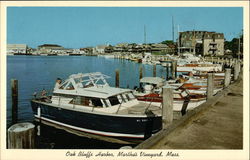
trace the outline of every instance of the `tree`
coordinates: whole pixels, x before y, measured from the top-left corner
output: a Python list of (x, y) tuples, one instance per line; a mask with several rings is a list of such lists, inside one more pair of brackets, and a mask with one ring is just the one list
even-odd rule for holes
[(167, 40), (160, 42), (163, 44), (170, 45), (168, 44), (173, 44), (175, 43), (171, 40)]
[(239, 42), (240, 42), (240, 53), (243, 53), (243, 35), (240, 36), (240, 41), (239, 40), (239, 38), (234, 38), (230, 41), (225, 41), (224, 47), (226, 51), (228, 49), (232, 51), (232, 53), (235, 58), (238, 57), (239, 47)]

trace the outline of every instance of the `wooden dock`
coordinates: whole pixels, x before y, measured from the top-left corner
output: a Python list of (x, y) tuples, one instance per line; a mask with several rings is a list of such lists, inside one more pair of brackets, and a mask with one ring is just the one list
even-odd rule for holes
[(174, 122), (169, 126), (135, 147), (135, 149), (242, 149), (243, 147), (243, 88), (242, 73), (238, 80), (225, 89), (215, 96), (211, 97), (207, 102), (201, 105), (188, 113), (178, 120)]

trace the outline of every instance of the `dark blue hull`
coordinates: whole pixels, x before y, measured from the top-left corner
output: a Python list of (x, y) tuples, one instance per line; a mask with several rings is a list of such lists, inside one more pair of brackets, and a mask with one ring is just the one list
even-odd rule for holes
[[(144, 139), (149, 137), (153, 134), (161, 130), (162, 123), (161, 116), (157, 117), (151, 114), (146, 117), (140, 117), (109, 115), (99, 114), (86, 112), (82, 112), (60, 108), (48, 105), (44, 103), (41, 103), (37, 101), (31, 101), (32, 109), (36, 118), (51, 122), (66, 127), (80, 131), (104, 136), (114, 137), (127, 138)], [(40, 108), (41, 114), (38, 114), (38, 110), (39, 106)]]

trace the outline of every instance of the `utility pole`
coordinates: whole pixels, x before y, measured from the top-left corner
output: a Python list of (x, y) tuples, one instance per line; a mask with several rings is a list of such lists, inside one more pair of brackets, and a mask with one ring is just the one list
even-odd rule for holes
[(195, 30), (193, 30), (193, 53), (195, 56), (195, 51), (196, 41), (195, 34)]
[(180, 55), (180, 37), (179, 28), (179, 24), (177, 28), (178, 34), (178, 46), (177, 44), (178, 48), (177, 46), (178, 51), (178, 55)]
[(146, 44), (146, 26), (144, 24), (144, 44)]
[(241, 48), (240, 42), (241, 44), (240, 40), (241, 36), (241, 32), (240, 31), (239, 38), (238, 51), (238, 59), (240, 59), (240, 46)]
[(174, 43), (174, 17), (172, 15), (172, 39)]

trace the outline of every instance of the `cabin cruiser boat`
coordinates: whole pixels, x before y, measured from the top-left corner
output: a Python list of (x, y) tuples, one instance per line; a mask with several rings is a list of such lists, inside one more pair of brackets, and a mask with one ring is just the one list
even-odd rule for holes
[(145, 77), (140, 80), (140, 88), (137, 88), (135, 92), (134, 90), (134, 94), (140, 102), (141, 101), (148, 103), (149, 105), (153, 105), (161, 107), (163, 98), (162, 95), (162, 88), (167, 86), (171, 88), (173, 88), (173, 94), (174, 98), (173, 105), (173, 111), (176, 112), (180, 112), (185, 115), (186, 111), (191, 110), (198, 106), (206, 101), (206, 96), (202, 94), (195, 93), (191, 93), (187, 90), (183, 88), (179, 89), (182, 84), (178, 84), (177, 86), (172, 86), (168, 84), (165, 80), (159, 77)]
[(186, 72), (201, 71), (208, 71), (206, 72), (215, 71), (222, 71), (222, 66), (219, 64), (215, 64), (199, 63), (194, 63), (184, 64), (182, 65), (178, 63), (177, 67), (177, 71), (180, 72)]
[(180, 72), (187, 72), (200, 71), (204, 71), (208, 72), (215, 71), (215, 72), (222, 71), (222, 65), (218, 64), (214, 64), (210, 62), (206, 62), (200, 57), (198, 57), (194, 55), (189, 53), (184, 53), (177, 61), (177, 71)]
[(162, 110), (160, 107), (151, 105), (149, 106), (144, 103), (138, 101), (133, 94), (132, 90), (112, 87), (106, 81), (107, 76), (99, 72), (91, 73), (82, 74), (84, 73), (73, 74), (54, 89), (52, 96), (36, 97), (30, 101), (36, 119), (39, 120), (45, 121), (66, 127), (71, 129), (93, 134), (118, 138), (140, 139), (144, 139), (161, 130), (162, 122), (162, 118), (161, 114)]

